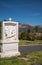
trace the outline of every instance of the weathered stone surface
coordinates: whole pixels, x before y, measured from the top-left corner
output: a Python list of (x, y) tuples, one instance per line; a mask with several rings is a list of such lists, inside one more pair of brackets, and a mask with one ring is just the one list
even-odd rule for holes
[(20, 52), (18, 50), (18, 41), (19, 43), (18, 36), (18, 22), (15, 22), (11, 21), (13, 22), (9, 21), (3, 21), (2, 24), (2, 32), (1, 36), (2, 34), (2, 39), (0, 39), (0, 53), (1, 57), (9, 57), (13, 56), (20, 55)]

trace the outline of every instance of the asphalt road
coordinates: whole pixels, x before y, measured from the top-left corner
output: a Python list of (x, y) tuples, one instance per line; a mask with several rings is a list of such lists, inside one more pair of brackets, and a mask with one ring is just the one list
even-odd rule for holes
[(33, 52), (38, 51), (42, 51), (42, 45), (33, 45), (31, 46), (19, 46), (19, 50), (21, 53), (28, 52)]

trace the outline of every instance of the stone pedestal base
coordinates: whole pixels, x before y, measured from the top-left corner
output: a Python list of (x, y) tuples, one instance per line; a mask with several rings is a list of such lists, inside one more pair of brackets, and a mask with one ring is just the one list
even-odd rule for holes
[(2, 43), (1, 48), (0, 57), (7, 57), (16, 56), (20, 55), (20, 52), (18, 50), (18, 43), (16, 42), (12, 42), (14, 43)]
[(15, 51), (11, 52), (0, 53), (0, 57), (2, 58), (7, 57), (17, 56), (20, 55), (20, 52), (13, 52)]

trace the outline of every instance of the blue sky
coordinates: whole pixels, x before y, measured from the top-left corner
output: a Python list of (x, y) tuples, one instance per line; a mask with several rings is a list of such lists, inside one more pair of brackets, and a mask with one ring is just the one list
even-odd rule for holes
[(27, 23), (25, 24), (29, 23), (27, 24), (38, 25), (42, 25), (42, 0), (0, 0), (0, 20), (7, 19), (11, 17), (14, 21), (17, 21), (21, 23)]

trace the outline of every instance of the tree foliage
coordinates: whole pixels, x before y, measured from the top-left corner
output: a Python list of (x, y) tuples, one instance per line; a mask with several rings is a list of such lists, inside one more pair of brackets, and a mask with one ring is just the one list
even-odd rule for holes
[(32, 41), (36, 39), (41, 39), (42, 41), (42, 36), (38, 34), (40, 33), (38, 33), (36, 29), (36, 33), (35, 30), (36, 28), (32, 30), (28, 30), (20, 33), (19, 35), (19, 39), (22, 40), (31, 40)]
[(34, 34), (30, 31), (24, 31), (26, 32), (21, 32), (19, 35), (19, 39), (26, 40), (35, 40)]

